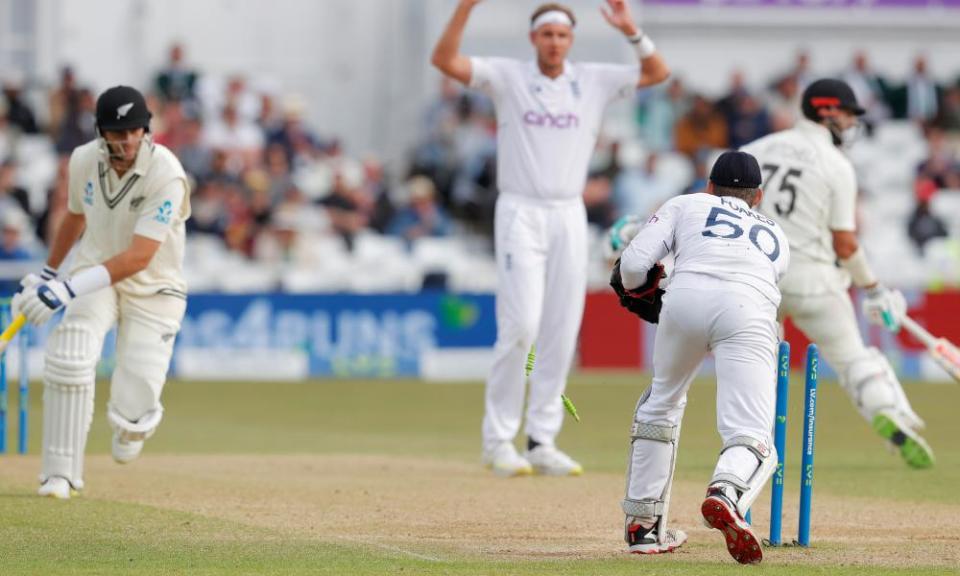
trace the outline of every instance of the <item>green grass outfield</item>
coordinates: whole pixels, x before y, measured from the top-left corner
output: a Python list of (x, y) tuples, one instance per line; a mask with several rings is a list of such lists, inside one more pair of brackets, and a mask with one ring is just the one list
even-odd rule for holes
[[(290, 531), (105, 497), (102, 484), (97, 496), (59, 502), (33, 497), (38, 459), (0, 458), (0, 575), (43, 574), (724, 574), (745, 569), (735, 564), (690, 560), (679, 554), (643, 560), (625, 555), (591, 559), (495, 558), (472, 555), (432, 557), (394, 551), (387, 547), (330, 541)], [(409, 381), (318, 381), (302, 383), (170, 383), (163, 398), (167, 413), (159, 433), (148, 444), (144, 460), (165, 455), (384, 455), (478, 464), (483, 387), (479, 384), (440, 385)], [(834, 382), (824, 381), (819, 398), (814, 496), (960, 506), (960, 417), (960, 386), (912, 384), (906, 390), (928, 426), (928, 438), (937, 452), (937, 465), (932, 471), (912, 472), (885, 451)], [(623, 474), (632, 411), (646, 380), (639, 375), (597, 374), (575, 376), (568, 391), (584, 420), (579, 425), (569, 419), (558, 443), (584, 463), (588, 474)], [(715, 431), (715, 386), (700, 380), (692, 388), (684, 424), (677, 473), (678, 481), (705, 483), (711, 473), (720, 444)], [(939, 558), (928, 558), (895, 567), (852, 565), (764, 565), (758, 569), (774, 574), (942, 574), (950, 571)], [(795, 486), (799, 475), (801, 378), (794, 377), (789, 425), (787, 481)], [(103, 413), (108, 386), (98, 388), (97, 412), (91, 433), (88, 454), (108, 453), (109, 433)], [(32, 386), (30, 453), (38, 454), (40, 438), (40, 386)], [(957, 521), (945, 545), (956, 547)], [(826, 551), (841, 546), (829, 541), (821, 544)]]

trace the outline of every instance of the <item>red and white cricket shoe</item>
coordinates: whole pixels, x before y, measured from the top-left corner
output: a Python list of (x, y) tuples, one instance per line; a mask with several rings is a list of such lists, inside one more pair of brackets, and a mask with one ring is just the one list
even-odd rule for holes
[(761, 543), (749, 524), (738, 514), (736, 507), (724, 493), (721, 488), (709, 488), (706, 498), (702, 504), (701, 511), (704, 520), (707, 525), (722, 532), (726, 540), (727, 550), (736, 561), (742, 564), (756, 564), (761, 562), (763, 556)]

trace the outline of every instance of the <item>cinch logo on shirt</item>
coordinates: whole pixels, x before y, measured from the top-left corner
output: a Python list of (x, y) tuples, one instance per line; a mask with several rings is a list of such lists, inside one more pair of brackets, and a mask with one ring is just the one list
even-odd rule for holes
[(576, 114), (570, 113), (555, 115), (548, 113), (541, 113), (531, 110), (524, 114), (523, 119), (525, 124), (532, 126), (560, 129), (570, 129), (579, 127), (579, 119)]
[(158, 222), (162, 224), (169, 224), (172, 213), (172, 204), (170, 201), (166, 201), (158, 208), (158, 212), (154, 219)]
[(94, 185), (92, 181), (88, 181), (85, 186), (84, 191), (84, 197), (83, 202), (90, 206), (94, 206)]

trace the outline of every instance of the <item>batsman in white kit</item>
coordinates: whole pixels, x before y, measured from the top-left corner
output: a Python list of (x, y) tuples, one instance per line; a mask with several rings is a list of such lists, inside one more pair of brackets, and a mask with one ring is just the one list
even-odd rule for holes
[(811, 84), (802, 95), (803, 117), (794, 128), (764, 137), (742, 148), (757, 158), (764, 173), (765, 198), (760, 210), (782, 226), (793, 250), (794, 260), (780, 287), (783, 295), (780, 316), (789, 318), (811, 340), (817, 343), (824, 358), (836, 371), (841, 384), (865, 420), (898, 451), (905, 462), (913, 468), (928, 468), (935, 462), (932, 450), (919, 434), (925, 424), (913, 410), (892, 367), (878, 349), (864, 345), (848, 290), (851, 282), (866, 292), (862, 307), (869, 320), (896, 332), (906, 311), (905, 299), (899, 291), (888, 289), (878, 282), (858, 241), (855, 218), (857, 186), (853, 165), (841, 150), (863, 112), (851, 88), (842, 80), (822, 79)]
[[(772, 440), (775, 406), (776, 352), (778, 341), (777, 309), (780, 302), (778, 282), (788, 268), (791, 248), (779, 225), (754, 210), (762, 197), (760, 168), (753, 156), (740, 152), (724, 152), (711, 170), (708, 192), (676, 197), (665, 203), (632, 240), (615, 267), (611, 282), (625, 307), (648, 321), (658, 322), (653, 355), (653, 380), (637, 404), (632, 428), (626, 494), (621, 506), (626, 516), (624, 536), (632, 553), (645, 554), (671, 552), (688, 539), (684, 531), (667, 528), (670, 494), (688, 388), (708, 352), (715, 356), (717, 385), (717, 429), (724, 443), (701, 510), (708, 525), (723, 532), (729, 553), (740, 563), (756, 563), (762, 559), (761, 543), (743, 518), (777, 466), (777, 456)], [(675, 260), (669, 288), (664, 292), (658, 287), (664, 268), (658, 263), (672, 252)]]
[[(557, 448), (555, 442), (563, 421), (562, 395), (573, 359), (585, 300), (587, 273), (587, 226), (583, 195), (589, 162), (601, 127), (604, 109), (613, 99), (632, 97), (637, 88), (661, 83), (670, 73), (649, 37), (638, 28), (625, 0), (608, 0), (602, 12), (608, 23), (625, 35), (634, 48), (639, 63), (633, 65), (572, 63), (565, 59), (573, 43), (575, 16), (570, 9), (559, 4), (543, 4), (532, 15), (529, 35), (536, 52), (536, 60), (525, 61), (503, 58), (470, 58), (460, 53), (461, 38), (470, 14), (480, 0), (461, 0), (434, 52), (432, 62), (444, 74), (493, 97), (498, 123), (498, 197), (495, 213), (495, 246), (498, 280), (496, 299), (497, 336), (493, 365), (487, 381), (482, 437), (484, 462), (499, 476), (513, 476), (529, 474), (574, 475), (582, 473), (582, 466)], [(525, 398), (524, 367), (528, 351), (535, 342), (537, 359), (531, 375), (526, 414), (527, 451), (521, 456), (512, 444), (520, 428)]]
[[(116, 366), (112, 377), (107, 419), (113, 430), (112, 455), (119, 464), (135, 459), (164, 416), (160, 397), (186, 305), (186, 286), (182, 271), (185, 240), (185, 223), (191, 212), (186, 174), (171, 151), (151, 141), (149, 134), (150, 113), (142, 95), (134, 88), (118, 86), (105, 91), (96, 102), (97, 139), (75, 149), (69, 161), (69, 208), (50, 248), (49, 258), (41, 275), (30, 274), (21, 281), (22, 288), (12, 303), (34, 326), (46, 323), (58, 310), (65, 308), (62, 320), (47, 341), (44, 371), (42, 462), (40, 495), (66, 499), (83, 487), (84, 452), (94, 407), (95, 371), (107, 331), (117, 325)], [(56, 272), (76, 243), (71, 269), (61, 280)]]

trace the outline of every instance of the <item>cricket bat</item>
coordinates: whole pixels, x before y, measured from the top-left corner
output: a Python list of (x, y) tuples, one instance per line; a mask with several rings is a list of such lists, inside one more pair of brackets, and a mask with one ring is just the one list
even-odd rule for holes
[(960, 383), (960, 349), (944, 338), (937, 338), (908, 316), (904, 315), (901, 321), (902, 327), (919, 340), (926, 346), (929, 354), (954, 380)]
[(1, 335), (0, 333), (0, 354), (3, 354), (10, 343), (15, 336), (25, 324), (26, 320), (23, 314), (18, 314), (11, 324)]

